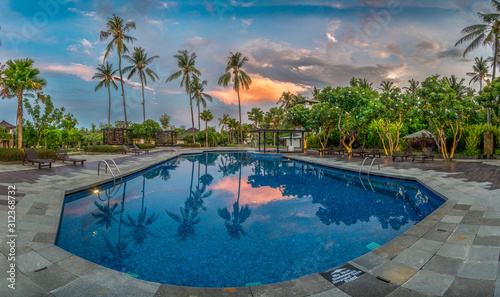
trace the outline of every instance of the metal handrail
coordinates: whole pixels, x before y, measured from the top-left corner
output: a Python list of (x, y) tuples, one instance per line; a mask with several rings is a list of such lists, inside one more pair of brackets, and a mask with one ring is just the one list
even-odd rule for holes
[(105, 173), (107, 173), (108, 168), (110, 172), (113, 177), (114, 187), (116, 186), (116, 177), (107, 161), (109, 161), (113, 162), (114, 165), (120, 175), (119, 174), (120, 179), (120, 183), (124, 182), (123, 181), (123, 175), (120, 170), (116, 163), (113, 159), (108, 159), (110, 160), (103, 160), (99, 161), (98, 166), (98, 177), (100, 174), (100, 164), (103, 163), (106, 165), (105, 169)]
[(361, 175), (361, 171), (367, 159), (369, 159), (369, 157), (365, 157), (365, 159), (364, 159), (362, 164), (360, 168), (358, 173), (360, 174), (358, 175)]
[(380, 170), (380, 158), (376, 158), (376, 156), (372, 161), (367, 174), (369, 177), (370, 173), (370, 172), (375, 161), (378, 160), (379, 160), (378, 163), (378, 170)]

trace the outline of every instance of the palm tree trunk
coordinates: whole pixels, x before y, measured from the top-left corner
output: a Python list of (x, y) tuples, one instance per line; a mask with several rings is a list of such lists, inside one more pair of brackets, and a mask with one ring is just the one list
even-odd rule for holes
[(206, 121), (206, 130), (205, 128), (206, 132), (206, 147), (208, 147), (208, 121)]
[(23, 90), (22, 88), (18, 88), (18, 95), (17, 93), (18, 101), (17, 118), (18, 124), (17, 122), (18, 136), (17, 134), (18, 140), (18, 149), (21, 149), (22, 147), (22, 129), (23, 109), (23, 104), (22, 100), (23, 94)]
[(128, 129), (128, 125), (126, 107), (126, 103), (124, 91), (123, 77), (122, 72), (121, 63), (122, 59), (121, 58), (121, 54), (118, 54), (119, 58), (119, 66), (120, 80), (122, 92), (123, 101), (124, 113), (125, 124), (125, 128)]
[(110, 90), (110, 86), (108, 83), (108, 96), (109, 100), (108, 105), (108, 126), (110, 126), (110, 117), (111, 101)]
[(142, 102), (143, 108), (143, 121), (144, 123), (146, 119), (145, 116), (145, 99), (144, 88), (143, 75), (142, 70), (140, 70), (140, 74), (142, 90), (143, 104)]
[(200, 106), (198, 101), (197, 105), (198, 111), (198, 123), (199, 129), (197, 130), (201, 130), (200, 117)]
[(494, 59), (493, 61), (494, 61), (493, 69), (492, 80), (494, 80), (496, 76), (496, 71), (498, 60), (498, 37), (495, 41)]
[(241, 145), (243, 141), (242, 136), (242, 128), (241, 111), (241, 107), (240, 100), (239, 87), (237, 91), (238, 95), (238, 99), (239, 115), (239, 142)]
[(187, 78), (188, 90), (190, 102), (190, 106), (192, 122), (193, 133), (192, 134), (193, 139), (193, 143), (195, 143), (195, 135), (194, 131), (195, 129), (194, 118), (193, 109), (191, 93), (190, 82), (189, 78), (189, 74), (188, 73)]
[(482, 82), (483, 78), (481, 76), (479, 80), (480, 86), (480, 91), (482, 91)]

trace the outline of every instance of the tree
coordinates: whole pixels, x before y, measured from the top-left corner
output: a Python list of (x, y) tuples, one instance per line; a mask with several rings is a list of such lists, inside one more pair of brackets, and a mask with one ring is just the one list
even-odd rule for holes
[[(248, 118), (249, 120), (254, 122), (254, 129), (258, 129), (259, 125), (259, 123), (263, 121), (264, 112), (259, 108), (252, 108), (252, 110), (247, 112)], [(257, 147), (257, 137), (255, 137), (255, 140), (256, 144), (255, 144)]]
[(451, 75), (451, 77), (445, 77), (445, 79), (447, 83), (455, 92), (455, 96), (459, 98), (460, 98), (464, 97), (467, 91), (466, 86), (463, 85), (465, 79), (458, 80), (456, 76), (455, 75)]
[[(301, 127), (307, 130), (313, 130), (314, 128), (312, 119), (311, 110), (307, 108), (302, 105), (296, 105), (291, 108), (287, 111), (286, 117), (287, 121), (296, 127)], [(304, 149), (307, 149), (307, 141), (312, 134), (310, 133), (305, 133), (303, 141), (304, 145)]]
[(294, 105), (297, 100), (297, 96), (296, 95), (291, 93), (292, 92), (283, 92), (277, 103), (278, 104), (280, 104), (281, 102), (280, 108), (284, 109), (286, 111)]
[(160, 122), (162, 127), (164, 130), (168, 130), (170, 125), (171, 117), (170, 115), (166, 114), (162, 114), (159, 119)]
[(100, 40), (104, 41), (111, 37), (113, 38), (106, 47), (103, 63), (109, 55), (111, 51), (115, 50), (118, 56), (119, 62), (118, 68), (120, 76), (120, 81), (122, 93), (124, 112), (124, 118), (125, 128), (128, 128), (128, 124), (126, 108), (126, 104), (123, 80), (123, 73), (121, 65), (122, 61), (122, 55), (127, 53), (128, 49), (125, 43), (132, 43), (137, 39), (133, 37), (126, 34), (128, 32), (132, 29), (136, 29), (136, 24), (132, 21), (125, 23), (123, 19), (113, 14), (112, 18), (108, 18), (106, 26), (108, 30), (100, 32)]
[(409, 81), (408, 79), (409, 85), (408, 87), (403, 87), (404, 91), (405, 89), (408, 95), (409, 94), (413, 97), (415, 97), (417, 89), (420, 87), (420, 82), (418, 81), (413, 80), (415, 79), (410, 79)]
[[(455, 152), (457, 145), (461, 138), (464, 127), (469, 117), (474, 114), (476, 105), (467, 97), (457, 97), (455, 90), (451, 88), (447, 79), (438, 77), (440, 75), (435, 75), (426, 79), (422, 84), (422, 88), (418, 90), (417, 95), (423, 100), (423, 114), (428, 117), (431, 124), (437, 132), (438, 144), (445, 160), (451, 161)], [(450, 152), (448, 152), (447, 139), (447, 134), (451, 134), (453, 137), (451, 144)]]
[(207, 80), (200, 81), (199, 77), (194, 76), (192, 82), (192, 97), (196, 100), (196, 104), (198, 109), (198, 118), (199, 130), (201, 130), (200, 119), (200, 106), (201, 104), (205, 110), (207, 107), (207, 101), (212, 102), (212, 97), (204, 92), (204, 88), (207, 84)]
[[(3, 97), (12, 98), (17, 96), (18, 101), (17, 116), (17, 129), (18, 149), (22, 148), (22, 136), (23, 114), (23, 97), (34, 97), (33, 92), (39, 91), (46, 85), (46, 81), (40, 76), (40, 72), (37, 68), (33, 68), (34, 60), (28, 58), (26, 59), (10, 60), (6, 62), (6, 67), (2, 74), (2, 81), (0, 95)], [(44, 97), (40, 99), (44, 101)]]
[(317, 88), (314, 86), (312, 90), (310, 90), (311, 94), (313, 95), (313, 99), (316, 100), (318, 100), (318, 96), (321, 92), (321, 89)]
[(498, 63), (499, 46), (500, 36), (500, 13), (500, 2), (495, 0), (491, 0), (491, 4), (497, 13), (486, 14), (484, 13), (478, 13), (478, 17), (481, 22), (482, 23), (469, 26), (463, 29), (461, 32), (464, 36), (454, 45), (457, 46), (465, 43), (469, 43), (463, 54), (464, 57), (471, 52), (481, 46), (492, 46), (494, 51), (493, 60), (493, 80), (496, 76), (496, 70)]
[(229, 114), (223, 114), (223, 116), (222, 117), (218, 119), (219, 123), (219, 126), (221, 126), (221, 133), (225, 130), (224, 128), (228, 125), (230, 118)]
[(133, 75), (136, 74), (139, 76), (141, 82), (143, 102), (143, 121), (146, 121), (145, 108), (145, 101), (144, 86), (147, 85), (147, 77), (149, 77), (154, 83), (156, 79), (159, 79), (158, 75), (154, 71), (148, 67), (155, 59), (159, 58), (159, 56), (153, 56), (148, 58), (148, 56), (144, 48), (140, 47), (134, 47), (134, 51), (132, 56), (124, 55), (123, 58), (133, 65), (131, 65), (124, 68), (123, 70), (124, 74), (129, 73), (127, 79), (130, 80)]
[(388, 81), (382, 81), (379, 89), (384, 93), (389, 93), (393, 91), (395, 89), (394, 82)]
[[(266, 117), (271, 120), (271, 125), (272, 123), (274, 129), (278, 129), (281, 124), (285, 118), (283, 109), (277, 108), (278, 107), (273, 107), (266, 113)], [(276, 144), (276, 134), (278, 133), (273, 133), (274, 139), (273, 137), (273, 142), (275, 146)]]
[(24, 102), (27, 113), (32, 117), (34, 129), (37, 131), (38, 137), (36, 143), (36, 147), (39, 147), (41, 139), (43, 138), (44, 132), (48, 127), (61, 121), (63, 117), (64, 107), (60, 108), (55, 108), (50, 95), (45, 96), (45, 101), (43, 114), (41, 114), (42, 105), (40, 104), (41, 100), (39, 95), (35, 100), (34, 105), (30, 104), (28, 99), (24, 99)]
[(214, 117), (211, 111), (209, 110), (204, 110), (200, 115), (200, 117), (204, 122), (205, 120), (206, 126), (205, 130), (206, 134), (206, 147), (208, 147), (208, 122), (212, 120), (213, 120)]
[(226, 67), (225, 72), (219, 79), (218, 84), (220, 85), (227, 86), (231, 80), (234, 84), (233, 88), (237, 93), (238, 97), (239, 119), (240, 126), (239, 127), (239, 136), (240, 142), (242, 141), (241, 112), (240, 87), (248, 90), (252, 82), (251, 78), (241, 69), (243, 67), (244, 63), (248, 61), (247, 57), (242, 56), (241, 52), (234, 53), (230, 52), (228, 58), (229, 60)]
[(475, 63), (473, 66), (473, 72), (469, 72), (465, 74), (470, 77), (471, 77), (469, 84), (479, 82), (480, 88), (480, 92), (483, 88), (482, 87), (483, 80), (487, 80), (492, 75), (488, 74), (489, 67), (487, 65), (486, 60), (484, 60), (483, 57), (479, 57), (481, 58), (476, 57), (475, 59)]
[[(173, 56), (177, 61), (178, 67), (180, 70), (172, 74), (165, 82), (169, 82), (182, 76), (180, 86), (186, 88), (186, 92), (189, 96), (190, 106), (191, 112), (192, 126), (193, 130), (195, 129), (194, 122), (194, 118), (192, 101), (191, 82), (191, 76), (200, 76), (201, 74), (199, 70), (195, 68), (196, 53), (189, 54), (188, 50), (179, 50), (177, 54)], [(192, 134), (194, 144), (196, 142), (195, 138), (195, 134)]]
[(106, 61), (106, 65), (100, 63), (97, 68), (98, 73), (97, 71), (92, 78), (94, 80), (99, 80), (99, 84), (95, 87), (95, 91), (97, 91), (103, 86), (108, 88), (108, 96), (109, 100), (108, 105), (108, 125), (110, 125), (111, 98), (110, 90), (111, 86), (116, 90), (118, 90), (118, 87), (115, 81), (120, 81), (120, 78), (116, 77), (115, 74), (119, 69), (113, 69), (113, 65)]
[(337, 111), (331, 104), (326, 102), (322, 102), (313, 106), (310, 112), (311, 120), (310, 125), (313, 129), (317, 131), (323, 149), (326, 149), (327, 143), (333, 130), (335, 129), (338, 116)]

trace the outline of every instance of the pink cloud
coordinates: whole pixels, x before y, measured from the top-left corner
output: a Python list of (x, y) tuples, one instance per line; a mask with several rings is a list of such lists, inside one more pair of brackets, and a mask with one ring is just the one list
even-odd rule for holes
[(41, 72), (53, 72), (66, 74), (70, 75), (74, 75), (80, 78), (85, 81), (92, 81), (92, 77), (94, 76), (95, 70), (94, 68), (86, 65), (75, 63), (71, 63), (70, 65), (56, 64), (43, 64), (38, 67)]

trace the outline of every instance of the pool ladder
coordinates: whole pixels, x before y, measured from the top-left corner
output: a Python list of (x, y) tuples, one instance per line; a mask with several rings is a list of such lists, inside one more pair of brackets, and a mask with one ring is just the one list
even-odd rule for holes
[(118, 172), (120, 180), (120, 185), (123, 181), (123, 176), (119, 168), (116, 163), (113, 159), (109, 159), (107, 160), (103, 160), (99, 161), (98, 166), (98, 170), (97, 174), (99, 177), (100, 169), (100, 164), (103, 163), (107, 166), (105, 168), (105, 172), (106, 174), (109, 168), (109, 171), (113, 177), (113, 181), (114, 185), (113, 188), (116, 187), (116, 181), (117, 177), (116, 176), (113, 172), (110, 166), (108, 161), (111, 161)]
[[(370, 165), (369, 169), (367, 173), (368, 177), (370, 174), (370, 172), (373, 166), (375, 161), (378, 160), (378, 168), (380, 171), (380, 158), (378, 158), (374, 157)], [(370, 157), (366, 157), (363, 161), (363, 162), (360, 168), (358, 173), (359, 173), (360, 176), (361, 174), (361, 172), (364, 165), (367, 159), (370, 159)]]

